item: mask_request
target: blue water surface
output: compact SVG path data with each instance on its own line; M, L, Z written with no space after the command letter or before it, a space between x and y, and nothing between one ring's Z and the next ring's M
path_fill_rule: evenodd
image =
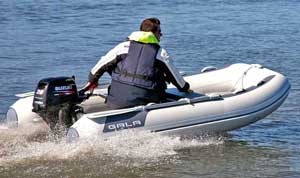
M57 76L76 76L77 85L82 86L87 80L88 73L101 56L120 42L124 41L131 32L138 30L140 22L146 17L158 17L161 21L163 35L161 45L168 49L173 58L178 69L189 74L198 73L203 67L211 65L219 67L234 63L257 63L283 74L288 78L292 86L289 96L283 105L275 112L266 118L245 128L228 133L231 135L222 148L184 150L178 155L183 166L176 168L168 167L153 174L149 177L232 177L298 177L300 173L300 109L299 105L300 91L300 1L296 0L215 0L205 1L155 0L149 1L127 0L104 0L100 1L88 0L83 1L79 0L70 1L62 0L25 0L21 1L9 0L0 0L0 118L4 118L7 110L16 100L15 94L34 90L38 81L42 78ZM230 148L232 152L227 149L223 156L216 157L214 164L222 162L220 174L215 171L213 164L208 164L196 156L204 152L214 156L214 151L219 152L223 147ZM250 170L240 169L241 164L248 165ZM142 170L132 176L145 175ZM249 159L239 157L244 153ZM151 165L154 170L156 165ZM204 169L208 165L213 166Z

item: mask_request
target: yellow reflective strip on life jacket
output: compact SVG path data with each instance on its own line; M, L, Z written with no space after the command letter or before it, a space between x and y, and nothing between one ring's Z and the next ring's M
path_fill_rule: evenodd
M138 32L135 32L131 33L131 34L129 37L128 36L129 40L131 40L144 43L159 44L159 41L158 40L152 32L136 31Z

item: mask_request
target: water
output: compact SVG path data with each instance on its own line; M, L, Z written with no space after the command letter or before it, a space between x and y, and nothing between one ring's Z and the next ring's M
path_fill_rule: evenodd
M299 73L300 20L300 2L296 0L259 0L255 1L243 0L227 1L223 0L201 1L162 1L154 0L150 2L110 0L98 1L41 1L29 0L21 1L1 0L0 8L0 118L4 118L8 107L17 99L14 94L32 91L40 79L46 77L75 75L77 83L82 86L86 82L88 72L102 55L139 27L139 23L145 18L154 16L161 19L163 32L162 45L166 47L174 58L177 67L188 74L196 73L203 67L210 65L220 67L234 63L258 63L286 75L292 85L290 95L282 106L275 112L266 118L254 124L239 130L231 132L224 136L211 137L186 140L146 133L125 133L119 137L108 140L91 140L76 144L66 145L64 139L56 141L47 133L37 135L26 130L17 132L4 130L0 130L0 177L173 177L286 177L291 178L300 176L300 109L299 104L300 90Z

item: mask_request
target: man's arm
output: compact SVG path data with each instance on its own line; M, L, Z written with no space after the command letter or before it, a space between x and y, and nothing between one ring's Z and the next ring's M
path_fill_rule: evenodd
M98 62L92 69L89 74L89 82L93 83L97 83L100 77L106 72L112 73L111 72L117 63L122 59L121 55L126 55L128 52L129 46L129 42L124 42L122 43L121 43L111 50L104 56L102 56L100 60Z
M170 82L177 87L179 91L183 92L187 92L188 91L190 87L189 83L185 81L176 68L170 59L170 57L166 50L162 48L160 48L157 55L157 60L158 58L160 68L163 70L166 75L166 78L168 82Z

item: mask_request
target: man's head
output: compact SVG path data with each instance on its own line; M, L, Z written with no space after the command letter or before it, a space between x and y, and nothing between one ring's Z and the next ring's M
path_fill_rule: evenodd
M140 26L140 31L151 32L155 35L158 40L160 40L160 38L162 35L160 25L160 20L156 18L150 18L143 20L143 21Z

